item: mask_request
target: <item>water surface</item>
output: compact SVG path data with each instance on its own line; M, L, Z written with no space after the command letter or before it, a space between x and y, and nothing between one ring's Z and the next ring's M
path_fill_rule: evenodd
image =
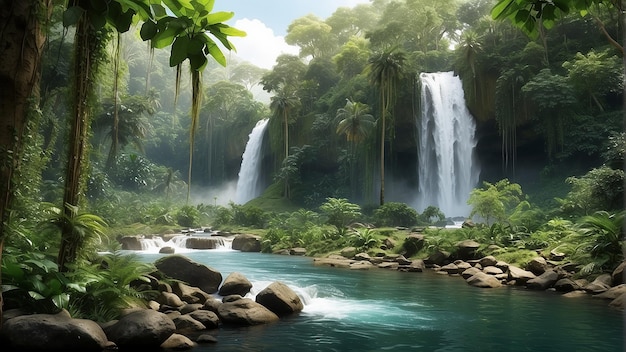
M494 289L480 289L467 285L462 278L443 276L432 272L406 273L377 269L366 271L357 271L313 265L312 258L251 253L228 250L206 250L183 253L193 260L202 263L220 271L224 278L233 271L242 272L253 284L253 295L274 281L282 281L297 292L306 304L301 313L268 325L238 328L228 326L207 332L218 339L218 343L196 347L193 352L216 351L494 351L624 351L624 318L621 312L608 307L608 301L589 297L565 298L556 293L531 291L520 288L506 287ZM153 261L162 255L144 253L140 256L147 261Z

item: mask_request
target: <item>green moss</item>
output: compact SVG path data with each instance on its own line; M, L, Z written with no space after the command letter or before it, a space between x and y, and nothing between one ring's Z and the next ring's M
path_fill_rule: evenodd
M262 195L256 198L249 201L245 206L255 206L260 208L267 212L290 212L295 211L300 208L293 204L290 200L283 197L282 192L282 187L279 183L274 183L267 188Z

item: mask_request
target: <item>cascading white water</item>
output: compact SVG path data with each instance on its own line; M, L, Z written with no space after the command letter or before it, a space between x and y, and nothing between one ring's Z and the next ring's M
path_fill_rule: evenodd
M261 150L264 133L268 123L268 119L263 119L258 122L249 135L249 139L247 143L242 157L242 161L239 173L236 189L235 203L240 204L244 204L250 200L258 196L262 191L259 177L261 162Z
M466 106L461 79L452 72L420 73L421 91L421 115L417 117L418 141L418 191L416 208L420 212L430 205L438 207L447 217L468 216L470 208L467 204L470 192L477 184L480 171L474 156L476 143L475 134L475 123Z

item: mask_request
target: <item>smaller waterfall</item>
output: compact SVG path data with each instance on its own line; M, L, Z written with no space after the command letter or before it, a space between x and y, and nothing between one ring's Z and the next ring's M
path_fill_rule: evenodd
M264 133L268 123L269 119L263 119L258 122L249 135L249 139L242 156L242 160L236 190L235 203L240 204L244 204L250 200L260 195L262 190L259 176L261 163L260 163L263 139Z
M479 169L477 164L474 160L474 150L476 145L475 134L475 123L466 106L461 79L452 72L420 73L421 89L421 115L417 120L419 171L417 209L421 211L428 206L436 206L448 217L469 216L469 207L467 203L470 193L478 181Z

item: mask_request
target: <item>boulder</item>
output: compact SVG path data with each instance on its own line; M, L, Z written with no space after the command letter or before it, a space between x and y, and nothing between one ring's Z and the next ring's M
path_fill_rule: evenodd
M242 252L261 252L261 244L260 237L255 235L247 234L239 234L233 238L232 245L231 244L232 249L241 251Z
M177 328L171 318L164 314L156 311L145 309L138 309L122 317L114 324L105 328L105 332L109 339L114 342L122 349L146 349L144 350L156 349L172 335Z
M574 281L568 278L562 278L564 279L559 279L554 285L554 289L555 287L556 291L563 292L569 292L579 290L581 289L580 285L579 285Z
M424 261L421 259L415 259L417 260L412 260L410 265L409 263L409 266L408 271L415 272L422 272L424 271L426 267Z
M196 340L196 342L201 344L212 343L216 343L219 341L214 336L207 334L201 334Z
M392 270L398 269L399 265L397 262L383 262L376 265L378 268L385 269L394 269Z
M314 258L312 262L316 265L324 265L332 267L347 268L349 268L351 264L355 262L354 260L348 259L342 257L340 258L331 257L327 258Z
M160 248L159 251L160 254L174 254L175 252L175 248L168 246L167 246Z
M197 346L197 343L185 336L180 334L174 333L165 341L164 341L160 347L165 350L177 350L179 351L184 350L188 350L192 349Z
M222 301L218 299L212 298L211 298L206 301L201 309L217 313L218 308L222 303Z
M179 296L173 293L164 291L160 293L156 300L161 306L165 306L170 307L176 309L178 309L185 305L185 302L182 301Z
M438 266L444 265L450 262L449 257L450 259L450 253L445 251L437 250L436 252L432 254L427 258L425 262L429 264L440 265Z
M356 254L354 257L355 260L360 261L370 261L371 259L370 255L364 252L363 252Z
M188 313L189 316L203 324L207 329L213 329L218 328L220 323L219 318L215 312L207 310L197 310L192 312Z
M603 292L592 296L592 297L597 298L608 299L613 300L617 298L623 294L626 293L626 284L619 284L621 285L614 286Z
M486 274L482 272L479 272L469 278L465 281L470 285L475 287L484 288L495 288L503 286L498 279L491 275Z
M354 263L350 264L349 268L352 270L368 270L373 267L373 264L369 261L365 260L361 260L359 261L355 261Z
M453 263L452 263L445 265L440 268L440 271L444 271L448 273L449 274L457 274L459 273L459 269L457 265Z
M185 314L186 315L181 315L171 318L176 327L176 332L185 334L186 333L192 333L198 331L206 330L206 326L200 322L189 315Z
M608 274L602 274L589 284L584 287L584 290L592 294L598 294L608 290L611 286L612 277Z
M483 267L482 271L487 274L492 275L498 275L503 274L503 271L499 268L495 266L488 266L484 268Z
M169 277L175 279L180 280L205 292L211 294L217 292L218 288L222 281L222 276L220 272L207 266L193 261L188 258L181 255L174 254L159 259L154 263L157 269Z
M286 315L301 311L304 307L304 306L299 296L290 288L284 283L278 281L272 283L256 295L256 302L264 306L279 316Z
M481 272L481 270L475 267L472 267L465 270L461 273L461 276L466 280L475 275Z
M403 265L410 265L412 261L408 259L404 256L403 255L399 255L399 256L395 258L395 260L398 264Z
M223 238L219 237L209 237L205 236L201 237L197 237L193 236L194 237L187 237L185 243L185 247L189 249L215 249L221 246L223 246L224 242Z
M22 315L6 320L0 332L0 338L3 342L2 350L9 349L20 351L34 350L39 351L89 351L100 352L105 349L116 347L114 343L110 341L101 327L96 323L90 320L73 318L64 310L57 314L42 314Z
M626 293L623 293L612 301L609 304L610 307L620 310L624 310L626 306Z
M186 304L179 309L179 312L182 314L187 314L202 308L203 306L203 304L195 303L191 304Z
M252 283L242 274L237 272L233 272L228 275L224 282L219 289L218 294L222 296L226 296L236 294L243 296L250 292L251 287L252 289Z
M279 320L279 317L274 313L262 305L248 298L242 298L234 299L230 298L218 306L218 311L217 313L221 321L226 324L246 325L250 326L264 324L274 322Z
M496 266L496 265L498 262L495 257L491 256L486 256L482 258L481 258L478 263L484 268L484 267L491 266Z
M142 243L140 238L136 236L124 236L118 239L121 245L122 249L123 250L143 250L143 248Z
M511 265L508 268L508 278L506 278L510 281L514 281L518 285L524 285L527 281L536 277L536 275L529 271L524 270L518 267Z
M624 270L626 267L626 261L623 261L622 263L617 266L614 270L611 275L612 279L612 285L615 286L619 285L623 283L626 283L624 279Z
M479 243L473 240L468 239L457 243L456 245L458 249L457 250L457 254L458 258L465 260L474 259L477 253L478 248L481 247Z
M527 280L526 285L529 289L545 290L553 286L557 281L559 277L558 273L553 270L547 270L541 275L531 279Z
M544 273L548 269L548 265L546 259L542 257L535 257L526 265L526 269L536 275L540 275Z
M406 257L410 257L416 254L420 250L424 247L424 235L416 233L409 233L406 237L402 245L402 249Z
M172 285L172 292L178 296L183 301L190 304L197 303L203 304L205 301L211 297L210 295L197 287L193 287L185 284L181 282L173 282Z

